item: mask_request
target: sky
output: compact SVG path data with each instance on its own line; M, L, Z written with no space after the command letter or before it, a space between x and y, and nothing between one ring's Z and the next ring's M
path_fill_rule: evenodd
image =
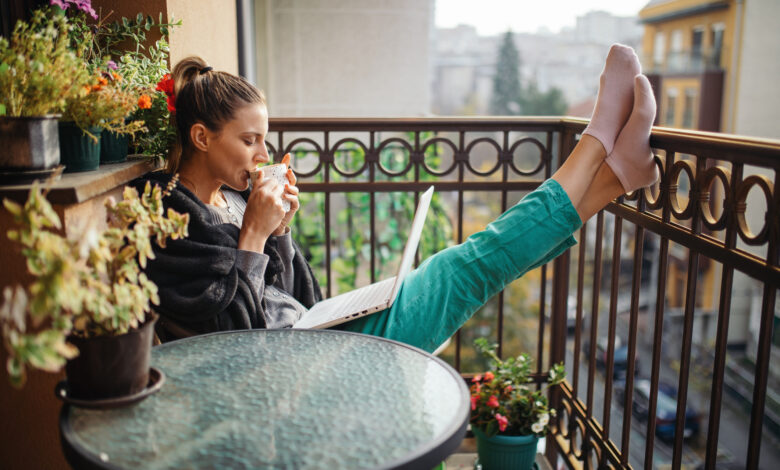
M641 8L645 6L649 0L435 0L435 22L437 27L453 27L459 24L469 24L475 26L480 35L493 35L502 33L510 29L514 32L536 32L543 27L553 32L558 32L563 27L576 25L576 17L593 10L603 10L618 16L636 16Z

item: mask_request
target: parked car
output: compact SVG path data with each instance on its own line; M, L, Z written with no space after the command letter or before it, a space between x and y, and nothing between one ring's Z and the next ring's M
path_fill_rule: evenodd
M661 382L658 386L657 401L655 416L655 434L660 438L667 441L673 440L675 436L676 414L678 405L676 388L670 384ZM634 384L632 411L640 420L646 421L648 416L651 388L651 382L646 379L638 379ZM689 438L698 434L700 426L700 421L698 412L691 404L687 402L683 434L684 438Z
M567 334L573 334L576 329L576 306L577 304L575 296L569 296L567 304L567 323L566 321L567 329Z

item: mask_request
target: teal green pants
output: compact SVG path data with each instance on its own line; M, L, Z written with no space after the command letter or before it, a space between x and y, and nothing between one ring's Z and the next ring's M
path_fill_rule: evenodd
M572 235L582 223L568 196L557 181L549 179L481 231L468 238L464 243L444 250L429 257L406 277L395 301L389 309L339 325L338 329L374 335L403 342L431 352L451 336L484 304L507 285L530 270L545 264L561 254L577 242Z

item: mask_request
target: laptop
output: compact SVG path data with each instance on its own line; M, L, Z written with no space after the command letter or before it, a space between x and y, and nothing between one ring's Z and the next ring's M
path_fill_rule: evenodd
M339 324L389 308L394 301L405 277L411 270L434 189L432 185L421 195L412 224L411 231L396 275L388 279L318 302L294 324L292 328L325 328Z

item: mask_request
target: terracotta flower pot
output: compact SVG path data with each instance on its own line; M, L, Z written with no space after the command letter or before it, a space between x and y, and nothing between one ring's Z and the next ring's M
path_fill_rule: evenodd
M84 400L93 400L125 396L142 391L147 385L149 381L150 357L155 323L158 317L152 314L147 316L147 320L140 328L118 336L105 336L86 339L71 336L68 341L79 349L79 356L67 362L65 367L70 396Z

